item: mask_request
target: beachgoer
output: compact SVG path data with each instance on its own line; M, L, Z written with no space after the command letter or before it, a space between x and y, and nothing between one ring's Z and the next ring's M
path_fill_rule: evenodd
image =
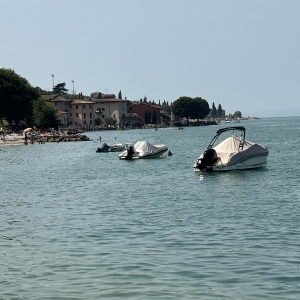
M102 140L101 135L99 138L100 143Z

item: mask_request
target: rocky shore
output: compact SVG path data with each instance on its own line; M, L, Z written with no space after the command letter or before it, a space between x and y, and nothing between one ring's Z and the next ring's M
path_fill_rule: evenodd
M89 141L90 139L86 135L82 134L58 134L52 135L54 134L48 134L50 135L46 135L39 137L38 137L34 140L39 143L54 142L68 142L85 141Z

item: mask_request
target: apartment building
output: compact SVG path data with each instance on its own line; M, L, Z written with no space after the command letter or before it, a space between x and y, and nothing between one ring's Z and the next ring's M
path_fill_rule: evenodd
M138 127L142 126L142 119L133 112L131 101L124 99L117 99L114 94L106 96L102 94L100 98L79 99L67 100L61 96L57 95L44 95L43 99L50 102L58 111L58 116L63 116L63 125L66 121L69 126L86 127L92 128L96 125L95 120L99 118L102 124L105 124L105 119L111 118L115 120L117 128L124 127Z

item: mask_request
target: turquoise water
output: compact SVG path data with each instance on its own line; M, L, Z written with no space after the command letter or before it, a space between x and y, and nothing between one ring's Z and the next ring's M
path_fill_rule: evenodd
M158 137L170 148L173 156L149 160L121 161L117 158L117 153L96 153L97 142L55 143L0 147L1 181L0 206L0 299L300 299L300 254L299 237L300 233L299 164L299 135L300 117L266 119L246 121L240 124L246 127L246 139L269 146L268 167L250 171L235 171L224 173L205 173L203 179L194 173L192 166L220 126L197 127L180 130L173 129L113 131L86 133L94 140L100 135L106 143L127 142L144 138L150 142L159 142Z

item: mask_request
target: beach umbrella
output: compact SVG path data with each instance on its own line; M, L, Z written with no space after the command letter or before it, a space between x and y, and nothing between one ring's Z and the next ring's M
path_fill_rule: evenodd
M26 133L32 130L32 128L27 128L22 132Z

